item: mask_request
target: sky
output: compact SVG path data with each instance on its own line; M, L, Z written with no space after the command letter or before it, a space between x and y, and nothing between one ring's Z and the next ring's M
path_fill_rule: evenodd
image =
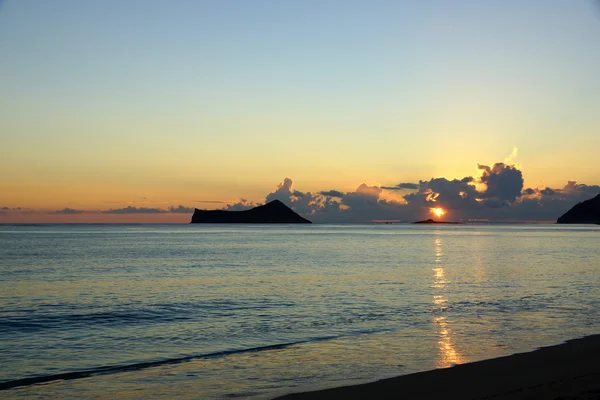
M594 0L386 1L156 1L0 0L0 222L188 222L193 208L241 208L263 203L274 196L318 222L362 222L378 219L405 220L425 215L433 205L448 209L447 218L505 220L553 220L577 202L596 195L600 179L600 76L600 5Z

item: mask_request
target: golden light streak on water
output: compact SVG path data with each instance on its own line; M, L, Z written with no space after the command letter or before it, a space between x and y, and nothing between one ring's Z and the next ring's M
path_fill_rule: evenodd
M437 368L443 368L452 366L463 362L461 356L455 347L454 340L454 334L450 327L448 320L445 316L436 316L431 320L437 327L437 341L439 352L439 356L435 363ZM435 265L432 269L433 273L433 282L432 287L437 290L437 294L434 294L433 303L440 313L447 308L448 301L444 294L448 284L443 264L443 259L442 238L438 235L434 241L435 261Z

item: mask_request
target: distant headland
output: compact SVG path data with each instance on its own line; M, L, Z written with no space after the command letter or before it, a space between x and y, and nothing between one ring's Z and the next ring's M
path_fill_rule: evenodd
M279 200L274 200L264 205L255 207L251 209L243 211L209 210L203 210L195 209L194 213L190 223L263 223L267 224L276 223L310 223L312 222L302 217L296 213Z
M413 224L462 224L461 222L457 222L441 221L437 221L432 219L429 219L425 220L413 222Z
M558 218L557 223L560 224L600 224L600 193L595 197L577 204L560 217Z

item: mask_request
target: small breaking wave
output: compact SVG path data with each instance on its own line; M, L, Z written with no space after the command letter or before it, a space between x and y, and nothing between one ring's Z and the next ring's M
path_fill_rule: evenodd
M203 354L198 354L177 358L173 358L147 362L136 363L124 365L115 365L105 366L84 370L47 375L43 375L17 379L3 382L0 382L0 390L6 390L14 388L62 380L72 380L101 375L105 375L140 370L160 366L178 364L198 359L211 359L229 356L229 355L250 353L282 349L301 344L331 340L341 337L342 336L323 336L299 341L270 345L241 349L235 349Z

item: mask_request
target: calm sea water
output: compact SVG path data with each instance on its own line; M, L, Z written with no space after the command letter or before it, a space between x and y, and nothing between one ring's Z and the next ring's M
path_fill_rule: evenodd
M0 389L0 397L99 398L270 398L284 393L357 383L533 349L600 331L600 228L595 226L469 225L455 226L371 225L349 226L110 226L49 225L45 226L0 226Z

